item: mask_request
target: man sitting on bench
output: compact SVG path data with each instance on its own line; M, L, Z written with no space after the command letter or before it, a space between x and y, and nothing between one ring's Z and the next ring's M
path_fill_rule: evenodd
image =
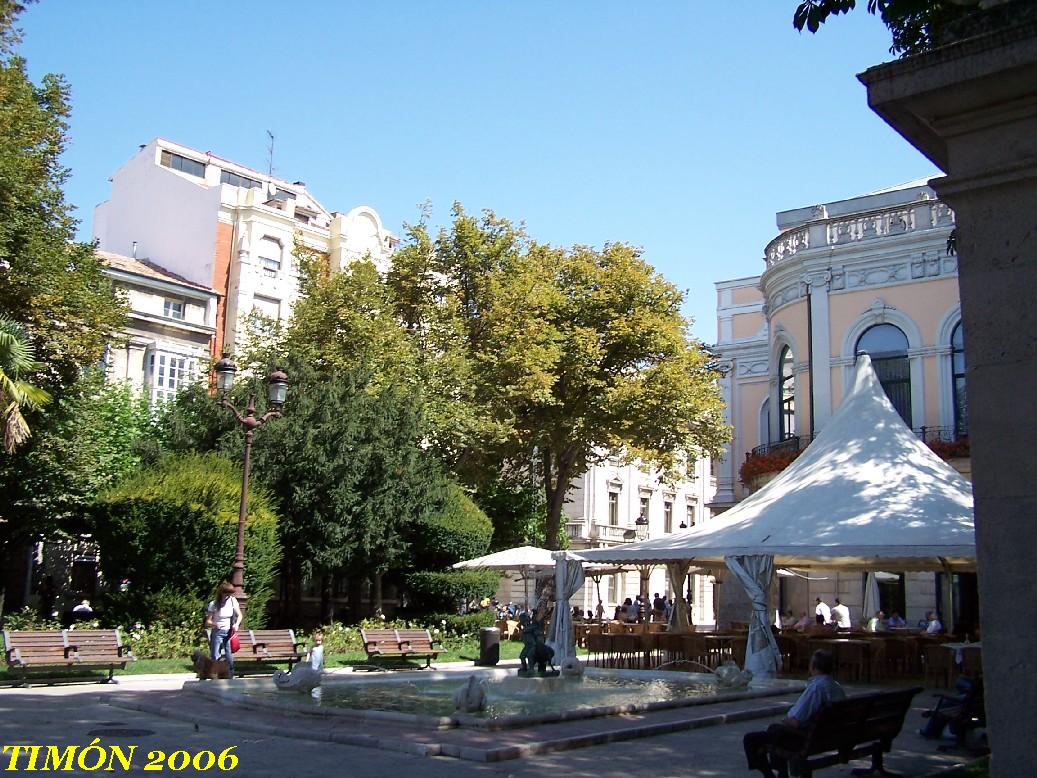
M750 732L744 736L743 743L749 770L758 770L767 778L775 778L774 768L782 769L779 765L770 765L767 750L771 744L797 736L796 730L801 730L809 724L825 704L846 698L844 690L831 676L834 665L833 655L829 651L819 650L812 655L810 666L810 679L806 688L788 713L784 721L771 725L766 731Z

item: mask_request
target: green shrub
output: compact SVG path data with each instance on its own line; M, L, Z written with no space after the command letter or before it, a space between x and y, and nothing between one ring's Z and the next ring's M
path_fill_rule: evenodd
M446 482L442 491L442 503L439 508L430 511L426 515L407 524L407 536L411 549L410 568L420 570L441 570L458 561L486 554L493 532L493 525L488 517L455 482Z
M128 627L139 623L146 626L159 625L166 627L192 627L197 629L202 623L206 601L199 597L181 592L167 587L157 592L136 591L107 593L101 597L101 623L107 627Z
M130 645L135 656L139 659L152 659L187 658L196 649L207 651L204 634L199 629L200 623L193 626L166 626L159 624L148 626L138 624L123 630L123 642Z
M189 610L186 599L176 602L175 594L207 603L217 584L229 575L235 551L241 480L240 468L216 454L171 456L127 479L98 497L93 510L95 532L101 547L101 566L108 580L132 579L135 594L155 594L154 606L162 605L178 618ZM262 626L281 550L277 535L277 517L265 492L259 487L250 487L245 539L245 589L249 596L248 627Z
M491 609L481 609L465 614L438 614L430 615L427 619L427 625L429 629L438 628L442 631L444 639L451 638L469 639L478 637L480 629L494 626L496 619L496 613Z
M412 595L414 606L428 612L461 612L469 602L476 602L493 594L500 582L500 572L489 570L455 570L447 572L424 572L412 573L406 577L406 584Z
M18 611L3 614L2 619L3 628L9 630L59 630L63 628L60 622L41 616L38 609L26 606Z

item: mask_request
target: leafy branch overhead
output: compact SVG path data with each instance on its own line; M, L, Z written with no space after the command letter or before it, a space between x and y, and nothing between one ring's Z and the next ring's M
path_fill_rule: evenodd
M949 42L949 30L956 24L987 13L986 5L996 5L996 3L981 4L978 0L878 0L867 0L867 12L879 16L892 35L891 53L909 55L925 52ZM793 18L793 26L801 32L804 28L815 34L830 17L848 13L856 8L857 0L805 0L796 7Z

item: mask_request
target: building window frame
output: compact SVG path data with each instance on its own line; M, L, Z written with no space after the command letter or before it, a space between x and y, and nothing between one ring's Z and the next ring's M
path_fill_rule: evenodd
M965 354L964 347L964 334L961 320L952 329L950 341L951 349L951 375L953 422L953 431L955 439L968 437L968 415Z
M161 149L160 158L160 165L165 167L197 178L204 179L206 164L167 149Z
M611 489L608 493L608 524L611 526L619 526L619 501L620 493Z
M265 185L259 181L231 171L221 169L220 180L222 184L244 188L261 188Z
M667 535L673 532L673 508L674 502L669 499L664 501L663 511L664 519L664 531Z
M785 440L796 436L796 408L795 401L796 387L795 364L794 352L790 346L786 345L779 352L778 367L779 382L778 387L778 405L780 409L780 427L779 432L780 440Z
M163 302L163 317L181 321L185 320L186 304L184 300L179 300L171 298L165 298Z
M910 343L908 335L898 325L888 322L878 322L868 327L858 336L855 348L855 355L869 353L873 368L886 395L909 429L913 427L911 360L909 355ZM894 347L892 343L862 347L862 342L867 339L894 338L902 338L902 344Z
M151 404L153 405L173 399L183 388L195 380L198 374L198 359L194 356L156 348L150 350L146 363L147 369L145 380Z

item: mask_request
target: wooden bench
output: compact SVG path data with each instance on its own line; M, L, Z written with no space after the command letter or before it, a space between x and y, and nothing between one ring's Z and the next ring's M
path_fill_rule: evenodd
M811 778L814 770L867 756L871 757L871 767L854 769L852 774L859 775L877 772L885 776L895 776L883 767L883 754L892 750L892 742L900 732L914 696L923 690L919 687L871 694L841 700L824 706L811 724L801 730L788 728L768 746L768 754L782 761L802 778Z
M235 665L242 661L253 661L267 663L287 662L290 671L295 663L302 661L305 655L305 644L296 640L292 629L266 629L264 630L250 630L240 633L241 649L234 656Z
M365 651L369 660L399 659L404 663L411 658L424 658L426 662L425 668L431 668L431 663L443 649L435 645L427 629L405 629L401 630L385 629L362 629L361 633Z
M59 668L68 670L75 669L108 668L108 677L101 683L116 683L113 674L116 667L125 668L127 662L136 660L127 647L122 645L119 629L93 630L95 629L78 630L18 631L4 630L6 657L9 670L20 670L22 674L22 685L27 683L27 674L30 670Z

